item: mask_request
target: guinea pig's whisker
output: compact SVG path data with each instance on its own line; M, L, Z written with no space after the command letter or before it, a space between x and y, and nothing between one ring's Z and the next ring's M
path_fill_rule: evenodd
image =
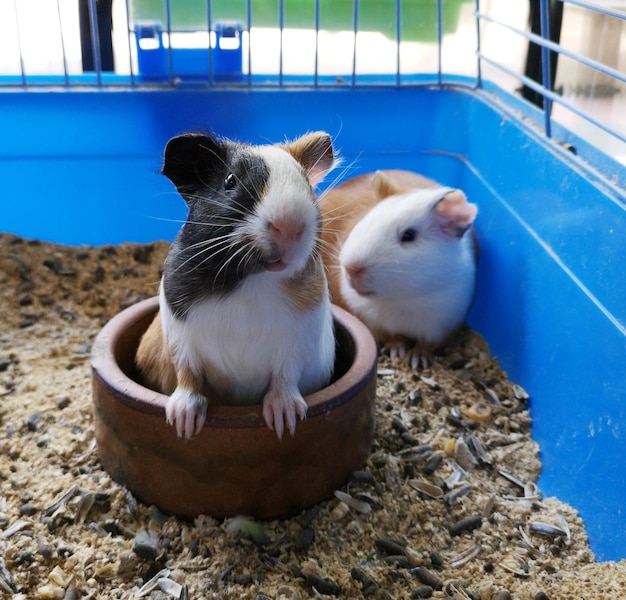
M181 270L184 266L202 256L202 260L198 263L194 263L191 267L188 272L198 269L200 266L213 258L221 252L233 246L232 240L236 237L233 233L223 236L218 239L206 240L190 247L191 249L202 248L195 253L178 266L176 270ZM206 255L204 254L210 251L210 254Z
M335 254L333 255L338 255L341 248L341 246L338 242L327 240L322 239L320 242L320 247L331 252Z
M333 190L339 185L341 181L347 177L352 170L356 169L356 165L357 159L349 163L344 166L340 158L335 163L335 167L341 166L340 171L336 173L331 181L329 182L324 191L320 196L321 198L323 194Z
M222 271L226 270L237 256L243 252L249 252L253 251L252 244L249 242L239 247L234 253L230 254L228 258L222 265L215 275L214 280L216 282ZM241 259L238 264L238 266L241 265Z
M230 231L222 235L218 236L214 236L210 238L203 239L195 243L188 246L189 249L205 248L209 248L213 245L225 239L234 238L236 237L236 232Z
M245 254L241 259L239 263L239 267L243 265L245 271L247 269L249 262L253 259L254 255L254 251L255 249L252 243L247 243L248 248Z

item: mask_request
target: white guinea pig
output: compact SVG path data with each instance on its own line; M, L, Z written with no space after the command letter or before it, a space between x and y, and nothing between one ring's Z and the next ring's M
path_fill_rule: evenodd
M321 199L323 222L323 256L328 275L331 300L359 317L370 329L380 345L389 347L392 357L398 355L414 368L421 365L426 367L431 353L442 346L463 323L474 296L478 246L472 226L477 213L476 205L469 203L462 191L447 188L409 171L389 170L358 176L324 194Z
M319 252L321 216L313 188L335 163L330 135L316 131L287 144L259 146L242 144L202 134L185 134L167 142L162 172L171 180L188 205L188 216L166 258L160 289L160 310L140 342L135 361L146 385L170 396L166 409L167 421L175 425L178 435L188 438L200 432L205 422L208 399L217 404L262 403L265 422L281 437L285 428L293 435L297 417L304 418L307 407L303 397L327 385L334 365L335 345L332 314L324 268Z

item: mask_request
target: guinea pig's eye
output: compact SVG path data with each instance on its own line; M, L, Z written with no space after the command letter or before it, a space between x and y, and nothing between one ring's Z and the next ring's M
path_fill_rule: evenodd
M408 228L401 232L400 241L402 243L412 242L416 239L417 235L417 231L416 230L412 228Z
M224 190L229 191L234 189L236 184L236 179L233 173L229 173L225 179L223 184Z

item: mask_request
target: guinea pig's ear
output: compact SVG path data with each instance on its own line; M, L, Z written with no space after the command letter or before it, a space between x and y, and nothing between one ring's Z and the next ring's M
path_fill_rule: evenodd
M388 176L382 171L376 171L373 176L372 183L375 189L379 199L383 199L399 193L401 191Z
M226 157L226 150L224 145L208 135L197 133L189 133L172 138L167 144L164 153L164 164L161 172L172 181L182 196L187 200L197 192L200 187L206 187L209 172L218 166L223 165Z
M306 171L311 186L314 188L335 165L335 157L330 135L324 132L314 132L305 135L292 142L285 144L284 147L296 160L302 164Z
M478 212L477 206L468 202L464 193L460 190L451 190L442 197L437 203L434 208L434 214L441 230L451 237L462 237L465 232L472 224Z

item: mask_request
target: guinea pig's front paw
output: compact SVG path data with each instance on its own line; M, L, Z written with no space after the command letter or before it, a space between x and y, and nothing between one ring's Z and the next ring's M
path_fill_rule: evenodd
M401 340L396 340L387 343L384 347L385 350L388 350L391 360L400 359L408 366L414 369L422 368L426 369L430 366L431 356L429 353L425 352L417 345L412 345L408 342Z
M170 397L166 405L166 415L167 423L171 425L175 425L178 437L183 437L187 439L200 432L206 420L207 404L206 398L201 395L182 388L176 388L174 392Z
M302 419L306 418L307 405L302 396L299 392L291 392L283 390L274 390L270 389L264 398L263 403L263 415L267 426L275 431L278 438L282 439L285 424L292 437L295 433L297 415Z

